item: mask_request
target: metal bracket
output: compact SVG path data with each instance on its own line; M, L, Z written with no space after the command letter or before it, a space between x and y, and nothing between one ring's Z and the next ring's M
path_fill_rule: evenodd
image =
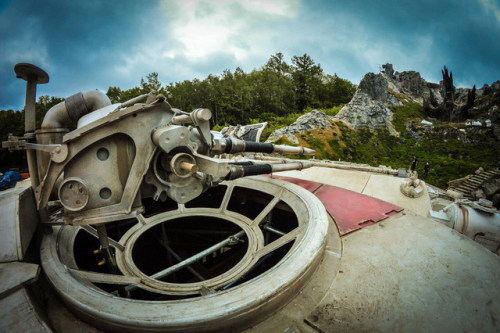
M200 154L193 154L196 161L196 165L198 166L198 170L203 173L216 177L224 177L231 171L230 166L226 163L220 161Z
M26 149L34 150L38 150L45 151L50 153L55 152L63 145L59 144L41 144L31 143L27 140L32 139L31 135L21 137L13 136L8 136L8 141L2 142L2 147L11 150L28 150Z

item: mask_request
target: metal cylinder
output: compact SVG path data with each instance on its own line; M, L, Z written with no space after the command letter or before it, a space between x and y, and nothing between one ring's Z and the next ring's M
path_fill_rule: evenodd
M500 213L489 213L461 204L454 203L445 208L445 212L452 222L452 228L472 239L480 243L484 246L492 251L496 251L500 245Z
M36 77L32 76L27 81L26 93L25 106L25 132L33 132L35 129L35 112L36 90Z
M35 121L35 112L36 90L36 77L31 75L27 81L26 93L25 106L25 133L32 133L35 129L36 125ZM32 186L35 187L40 183L40 179L38 175L36 156L36 151L27 149L27 157L29 172L31 180Z
M78 93L69 97L64 101L55 105L48 111L43 120L41 128L47 130L57 128L63 128L67 126L72 122L75 122L84 115L109 105L111 105L111 102L107 96L102 92L98 90L92 90L84 93Z

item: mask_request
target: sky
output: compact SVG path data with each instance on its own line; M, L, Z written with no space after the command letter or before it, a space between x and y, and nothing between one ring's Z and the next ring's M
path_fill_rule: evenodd
M210 74L219 75L226 69L233 71L240 66L246 73L263 66L272 55L281 52L289 64L293 56L307 54L329 74L335 74L357 84L367 72L378 72L382 64L392 63L396 71L416 70L428 81L439 82L444 64L452 71L455 85L459 87L481 86L500 80L500 0L303 0L103 0L12 0L0 0L0 109L20 110L24 107L25 81L15 78L13 68L16 63L29 62L43 69L50 75L50 83L37 86L37 96L47 95L65 98L78 92L99 89L106 92L109 86L117 86L123 89L139 86L141 78L156 71L162 84L204 78Z

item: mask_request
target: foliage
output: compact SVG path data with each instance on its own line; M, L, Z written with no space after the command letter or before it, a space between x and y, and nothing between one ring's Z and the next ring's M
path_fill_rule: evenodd
M275 53L261 68L245 73L240 67L231 72L228 68L219 75L209 75L204 79L187 80L162 86L157 72L153 72L140 79L140 85L125 90L111 85L106 92L112 103L121 103L151 91L166 96L168 101L173 107L188 111L201 107L210 109L213 113L212 122L214 129L221 129L226 126L254 122L268 121L269 125L263 133L263 138L268 137L273 130L292 124L308 107L323 108L327 114L336 115L338 106L349 101L353 96L356 86L350 82L337 76L323 73L320 64L316 64L307 54L293 57L291 65L286 62L282 53ZM22 112L0 111L2 115L2 140L6 141L8 132L22 137L24 131L24 116ZM0 166L2 169L25 166L25 152L17 152L10 154L3 148L0 154L2 158ZM41 96L36 106L36 120L38 129L46 112L54 105L64 100L56 97Z
M318 110L324 113L329 116L336 116L339 111L341 110L344 105L345 104L339 104L341 105L331 107L329 108L319 108ZM309 107L304 110L304 114L312 111L314 109L311 107Z
M206 107L212 110L213 116L213 125L232 124L247 124L253 119L258 119L266 121L266 114L271 114L276 124L279 117L283 117L291 114L302 114L307 107L322 108L331 108L347 102L351 99L357 87L350 82L335 75L324 74L319 64L315 63L307 54L292 58L292 65L287 64L282 54L278 53L271 56L267 63L259 69L246 73L240 68L236 68L234 73L226 69L220 76L210 75L203 80L196 79L189 81L171 83L166 87L168 100L175 107L188 111L201 107ZM283 122L280 126L287 126Z
M425 112L422 106L415 102L409 102L399 106L391 106L389 107L393 113L393 124L397 131L401 132L405 130L407 121L411 119L418 120L422 120L425 116Z
M7 141L9 134L22 137L25 131L25 122L24 111L2 110L0 113L0 142ZM13 151L9 152L8 149L2 148L0 150L0 170L3 171L15 168L23 170L27 168L26 154L25 151ZM39 97L38 101L35 105L35 114L36 128L40 128L44 116L49 109L64 100L61 98L45 95Z
M130 89L126 90L122 90L118 87L109 87L106 94L110 99L111 103L122 103L139 96L145 94L152 92L156 94L162 94L166 96L167 92L162 86L159 80L158 73L154 72L146 75L146 81L141 77L140 83L140 87L134 87Z
M413 156L417 156L418 160L417 170L423 178L423 170L425 162L429 162L431 168L425 181L442 188L447 188L447 182L472 173L481 166L486 169L498 168L500 152L500 148L491 128L485 128L460 134L459 130L448 126L437 126L429 130L413 125L412 130L420 133L420 140L416 140L405 128L405 123L412 121L417 125L422 116L420 105L409 104L398 107L393 110L395 115L395 126L401 133L400 137L391 136L387 130L371 131L367 129L353 130L340 121L335 121L330 129L309 131L298 135L300 145L311 147L317 151L316 158L364 163L374 166L385 165L394 168L409 168ZM478 141L484 148L478 150Z
M20 112L16 112L12 110L5 111L0 111L0 141L7 141L9 134L20 136L24 135L24 111ZM0 171L7 171L11 168L18 168L23 169L27 168L26 156L24 151L14 151L10 152L5 148L0 148Z
M283 116L276 116L270 113L263 113L260 118L254 119L250 119L252 123L257 123L266 122L268 123L266 127L263 131L261 135L261 141L265 141L269 137L271 133L280 128L293 124L303 113L294 113Z

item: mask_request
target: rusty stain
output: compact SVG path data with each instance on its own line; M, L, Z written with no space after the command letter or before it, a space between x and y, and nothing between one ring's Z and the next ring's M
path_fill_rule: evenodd
M461 205L459 206L462 212L463 216L463 222L461 232L462 233L464 234L466 231L468 227L469 221L469 216L468 209L466 208Z

